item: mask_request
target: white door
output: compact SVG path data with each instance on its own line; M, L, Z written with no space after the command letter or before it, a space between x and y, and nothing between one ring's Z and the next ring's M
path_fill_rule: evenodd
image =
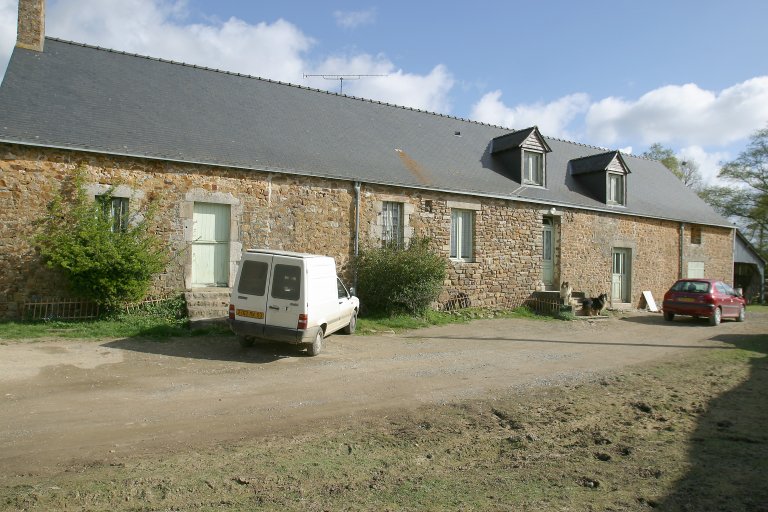
M192 271L192 285L196 287L228 287L229 273L230 206L225 204L201 203L195 202L193 213Z
M306 287L301 285L304 278L301 260L275 255L272 259L271 283L267 300L266 319L266 325L283 328L296 329L298 325L299 315L304 309L305 298L303 292Z
M613 249L612 276L612 281L611 298L612 302L621 302L626 303L631 301L630 294L631 292L630 285L631 265L629 249Z
M543 245L542 280L549 289L554 283L554 248L553 223L551 218L545 217L543 220L543 236L542 241Z

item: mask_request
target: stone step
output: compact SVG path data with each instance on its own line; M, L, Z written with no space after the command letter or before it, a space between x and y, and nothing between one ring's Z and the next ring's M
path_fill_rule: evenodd
M190 320L212 319L226 317L228 313L231 289L227 288L198 288L185 293L185 298L187 305L188 316Z

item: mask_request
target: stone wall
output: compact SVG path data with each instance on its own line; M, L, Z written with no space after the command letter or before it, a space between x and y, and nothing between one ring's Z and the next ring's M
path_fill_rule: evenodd
M659 307L664 294L676 279L687 276L685 270L690 259L705 262L705 276L720 279L732 284L733 272L733 230L706 226L702 230L702 244L692 245L688 236L683 235L683 272L680 271L681 224L677 222L624 216L615 216L598 212L569 211L562 216L560 259L561 279L569 282L575 290L582 291L589 296L595 296L601 293L611 294L612 262L612 252L615 247L629 249L631 253L631 304L637 307L641 305L642 291L650 290Z
M66 296L61 279L42 265L31 243L35 220L42 218L48 203L77 165L84 164L91 192L117 187L122 197L129 197L131 209L141 212L149 201L156 201L160 209L154 230L168 244L173 256L165 272L154 280L155 294L190 289L192 210L195 201L229 205L230 213L230 285L241 249L256 247L326 254L334 257L348 283L354 277L350 263L354 253L355 191L353 182L166 162L0 144L0 318L18 315L20 303L34 296ZM446 257L448 272L440 302L465 293L473 305L519 306L538 287L541 277L542 218L551 210L515 202L363 184L360 197L360 247L379 244L381 201L403 201L407 237L428 236L438 251ZM557 242L555 279L569 281L575 290L592 295L611 290L611 248L626 247L632 250L632 302L638 304L641 290L651 290L657 301L679 274L680 223L564 209L553 215ZM732 280L732 230L703 226L701 244L691 245L689 239L684 240L684 260L704 261L708 275ZM475 214L474 249L472 261L450 261L451 208L471 209Z

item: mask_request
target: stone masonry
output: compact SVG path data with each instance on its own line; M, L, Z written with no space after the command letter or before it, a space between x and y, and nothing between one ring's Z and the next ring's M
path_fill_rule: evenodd
M190 290L192 206L197 201L229 205L230 213L230 286L241 249L257 247L332 255L348 283L353 276L351 261L354 254L355 192L354 182L58 150L0 144L0 318L19 316L21 303L35 296L67 297L62 281L41 263L32 243L35 221L45 216L46 206L77 165L85 165L89 189L96 192L113 187L130 200L130 209L140 214L152 200L160 207L154 230L168 244L173 256L165 272L155 278L154 293L169 293ZM517 202L374 185L361 184L359 247L378 243L382 200L404 202L406 236L429 236L437 250L446 256L448 272L440 302L464 293L475 306L517 306L530 296L541 280L542 220L550 208ZM590 295L611 291L611 248L622 247L632 250L632 302L638 306L641 290L651 290L657 301L679 273L680 223L560 208L554 219L558 236L555 278L569 281L574 288ZM730 281L732 273L732 230L703 226L701 243L694 246L684 237L684 270L688 258L704 262L707 275ZM449 261L451 208L471 209L475 216L473 261Z

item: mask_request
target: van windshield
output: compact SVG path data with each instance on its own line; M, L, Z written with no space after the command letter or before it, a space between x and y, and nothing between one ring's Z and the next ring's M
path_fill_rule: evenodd
M301 278L301 267L292 265L277 264L274 268L274 273L271 294L273 298L287 300L298 300L300 296Z
M243 263L238 289L238 293L249 295L264 296L266 286L268 269L269 265L265 262L245 260Z

